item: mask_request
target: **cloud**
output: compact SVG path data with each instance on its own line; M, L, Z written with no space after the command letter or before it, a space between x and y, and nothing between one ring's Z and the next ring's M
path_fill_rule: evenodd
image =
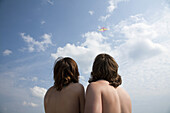
M45 51L48 46L48 45L52 45L51 37L53 37L49 34L44 34L42 37L43 40L41 41L37 41L32 37L29 35L25 35L25 33L22 33L20 34L21 36L28 45L27 51L28 50L30 52L36 51L40 52L41 51ZM24 48L23 50L25 50Z
M129 26L124 26L124 27L121 32L124 33L127 38L134 38L138 37L143 38L155 38L157 36L157 32L152 28L153 27L145 23L136 23L134 24L133 24Z
M91 15L95 14L93 13L95 12L90 10L88 13Z
M32 80L33 81L37 81L39 79L37 77L33 77Z
M111 49L109 44L104 42L106 41L104 40L108 39L101 34L102 33L94 32L88 32L82 35L83 38L86 38L85 42L84 42L81 44L76 46L75 44L67 44L63 47L61 47L57 48L57 52L56 53L52 53L51 56L56 59L57 58L61 56L65 57L66 56L72 57L72 58L77 60L80 65L80 67L84 67L80 70L82 70L84 74L90 73L91 67L89 67L89 63L90 65L94 59L94 58L98 53L110 51Z
M149 54L147 53L145 57L147 58L143 59L141 58L139 62L131 62L131 58L130 60L129 58L123 61L123 58L120 59L122 59L120 64L121 68L121 76L122 74L125 82L124 81L124 85L134 94L144 95L161 95L169 93L169 87L170 83L165 82L170 80L169 76L166 76L170 74L169 68L169 64L170 60L169 59L170 55L170 51L168 50L160 54L157 52L156 52L158 54L154 56L148 56L153 54L151 53L155 51L153 51L151 50ZM170 43L170 39L169 41L162 43L167 49L170 49L170 47L168 43ZM162 90L159 92L157 92L158 89ZM139 56L140 56L140 52L139 55L137 54L135 55ZM139 89L135 91L134 89ZM156 49L156 51L159 50L157 49ZM147 51L146 49L144 52ZM124 50L125 52L127 51L125 50ZM143 46L145 46L144 44Z
M145 38L152 40L156 40L162 37L161 41L162 40L168 39L170 30L170 16L169 9L165 8L164 10L159 12L157 15L153 15L152 17L139 14L131 16L127 19L126 20L122 20L120 23L115 26L114 30L119 33L123 34L125 38L142 38L147 39Z
M100 16L99 21L105 22L105 21L112 15L108 14L105 16Z
M122 57L126 56L135 61L138 60L142 60L156 56L161 54L167 51L168 49L165 45L161 44L165 41L169 40L170 36L169 31L170 31L168 26L170 26L170 14L168 9L166 9L164 10L159 12L160 14L161 15L157 16L154 15L151 19L147 20L146 17L143 16L145 15L139 14L131 16L127 19L122 21L113 27L113 28L115 32L113 32L114 37L120 37L123 42L121 46L120 44L118 48L117 46L117 52L119 52ZM121 50L121 54L120 52Z
M20 77L19 80L24 81L29 81L30 83L30 81L34 82L38 81L38 78L36 77L30 77L32 78L28 77L27 78L25 77Z
M108 1L109 5L107 8L106 13L106 15L104 16L100 16L98 20L104 22L109 18L111 17L113 11L116 9L119 2L127 1L129 0L110 0Z
M107 8L108 12L111 12L109 13L113 12L113 10L118 6L115 6L114 0L109 0L109 6Z
M19 80L24 80L22 81L28 80L24 77L20 77Z
M30 89L32 93L32 95L33 95L40 98L44 98L45 92L46 94L47 89L36 86L32 87L34 88L30 88Z
M46 23L43 19L41 22L42 25Z
M108 1L109 5L107 8L107 10L110 14L111 13L117 8L117 5L119 2L126 1L128 0L110 0Z
M113 42L116 40L122 40L121 42L114 50L117 54L117 58L121 69L120 71L123 76L123 78L125 82L123 85L125 85L133 94L138 95L144 95L146 96L147 94L151 95L164 94L169 93L169 86L170 84L165 85L165 82L169 80L169 77L165 76L170 74L170 71L168 70L169 64L170 60L168 59L170 55L170 47L168 43L170 42L170 37L169 30L168 26L170 26L170 15L169 10L165 9L166 10L160 11L156 16L155 14L147 16L145 15L139 14L131 16L127 19L123 20L112 28L111 28L113 32L112 31L113 37ZM161 91L161 93L156 90L163 88L161 87L165 88ZM139 89L135 91L134 89Z
M142 38L153 39L157 37L158 35L157 31L155 30L155 26L152 26L154 25L148 23L142 16L143 15L137 14L139 15L131 16L129 19L121 21L118 25L116 25L114 29L116 29L115 31L119 33L124 34L124 37L127 38Z
M39 105L32 102L28 102L24 101L22 104L23 106L27 106L36 107Z
M4 56L8 56L8 55L12 54L12 51L8 49L6 49L3 53Z
M151 58L160 54L166 51L166 48L160 44L159 43L155 43L148 39L145 39L140 38L136 39L129 39L126 43L122 44L118 49L117 47L117 51L122 52L119 55L123 57L130 57L128 58L135 61L137 60L141 60Z
M47 0L47 1L50 5L54 5L54 2L51 0Z

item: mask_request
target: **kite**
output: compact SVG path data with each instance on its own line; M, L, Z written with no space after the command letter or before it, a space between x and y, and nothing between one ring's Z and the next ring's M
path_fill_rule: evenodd
M102 28L98 30L102 32L103 32L109 29L106 29L108 28L102 27Z

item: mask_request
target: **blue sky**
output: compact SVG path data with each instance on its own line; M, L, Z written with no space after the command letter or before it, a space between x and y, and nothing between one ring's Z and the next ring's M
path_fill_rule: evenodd
M80 81L86 89L88 79L90 75L91 67L95 56L100 53L107 53L113 56L119 64L119 72L123 79L122 87L124 87L129 93L132 99L133 111L135 113L170 113L170 104L168 100L170 100L170 44L170 2L167 0L98 0L69 0L26 0L0 0L0 83L0 113L40 113L44 112L43 103L43 97L47 89L53 85L53 74L52 72L55 59L60 56L70 56L78 63L80 74L81 72ZM97 31L102 27L105 27L109 29L104 32Z

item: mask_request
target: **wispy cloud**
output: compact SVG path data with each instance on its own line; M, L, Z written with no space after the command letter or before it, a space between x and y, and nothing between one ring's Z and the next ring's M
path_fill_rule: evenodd
M39 105L32 102L28 102L24 101L22 104L23 106L27 106L36 107Z
M41 22L42 25L46 23L43 19Z
M108 1L109 5L107 8L107 10L110 14L111 13L116 9L119 2L127 1L129 0L110 0Z
M111 12L109 13L113 12L116 7L117 7L115 3L116 0L109 0L109 6L107 8L108 12Z
M41 51L45 51L48 46L51 45L52 45L52 43L51 39L52 35L50 34L44 34L42 37L43 40L41 41L37 41L32 37L29 35L25 35L25 33L22 33L20 34L21 36L28 45L27 51L28 50L30 52L36 51L40 52Z
M112 15L108 14L106 16L102 16L99 18L99 22L100 21L104 22Z
M32 82L30 81L34 82L38 81L38 77L20 77L19 80L26 81Z
M47 1L50 5L54 5L54 2L51 0L47 0Z
M106 12L106 16L100 16L98 20L104 22L109 18L111 17L112 13L117 7L118 3L125 1L129 1L127 0L110 0L108 1L109 5L107 7Z
M8 49L7 49L5 50L4 50L3 54L4 56L8 56L8 55L12 54L12 51Z
M95 14L94 13L94 11L90 10L88 13L91 15Z
M37 77L33 77L32 80L33 81L37 81L39 79Z
M41 87L35 86L32 88L30 88L30 89L32 93L32 95L36 96L37 97L43 98L47 90L47 89Z
M125 35L123 36L126 38L136 38L153 39L157 37L158 35L157 31L156 31L154 26L152 24L148 24L148 22L141 16L143 15L134 15L136 16L131 16L129 19L121 21L118 25L115 26L116 31Z
M24 77L20 77L19 80L24 80L22 81L28 80Z

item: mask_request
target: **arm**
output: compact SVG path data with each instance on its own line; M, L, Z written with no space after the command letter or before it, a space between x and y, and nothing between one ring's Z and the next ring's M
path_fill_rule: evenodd
M84 88L81 84L81 89L79 97L79 101L80 105L79 103L80 107L80 113L84 113L84 109L85 101L85 95Z
M102 105L101 96L101 92L99 91L99 87L98 89L92 82L87 88L86 93L86 98L85 109L85 113L102 113Z

